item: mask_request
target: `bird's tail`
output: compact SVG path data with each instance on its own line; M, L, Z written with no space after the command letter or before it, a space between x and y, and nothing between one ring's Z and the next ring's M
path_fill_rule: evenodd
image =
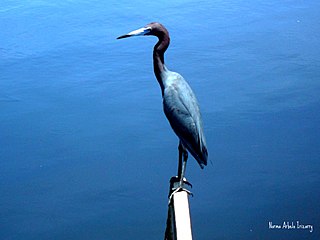
M195 159L197 160L199 164L202 169L205 167L203 166L207 166L208 154L208 153L207 149L205 145L203 145L201 149L201 151L197 158Z

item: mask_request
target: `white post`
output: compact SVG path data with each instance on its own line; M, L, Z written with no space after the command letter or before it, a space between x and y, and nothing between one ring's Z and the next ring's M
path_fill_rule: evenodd
M190 215L189 202L188 198L189 194L188 190L182 190L174 193L171 197L170 202L168 207L168 211L167 226L165 234L165 240L192 240L192 235L191 222ZM174 187L177 187L178 183L172 181L173 177L170 182L170 187L169 196L172 194Z
M188 193L185 191L181 191L176 193L173 195L173 200L175 219L175 224L176 230L177 240L192 240L191 222L190 218L190 214L188 197Z

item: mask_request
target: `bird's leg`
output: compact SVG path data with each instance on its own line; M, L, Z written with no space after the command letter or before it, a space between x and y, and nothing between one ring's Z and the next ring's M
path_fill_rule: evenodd
M188 182L184 176L185 174L187 161L188 157L188 153L186 149L180 141L178 149L179 151L178 173L178 176L176 177L171 178L170 183L171 181L172 187L173 185L172 191L169 197L169 205L170 203L172 198L175 193L181 191L185 191L190 194L192 195L192 193L184 187L185 184L191 187L193 186Z
M178 177L180 180L179 186L182 187L183 187L184 183L185 183L189 185L190 184L186 181L184 181L184 176L185 174L187 161L188 157L188 153L184 146L183 146L180 141L179 148L179 158L180 156L179 163L179 168ZM182 158L183 155L183 160Z
M178 149L179 155L178 164L178 168L177 179L181 180L179 179L181 179L182 171L183 162L182 158L183 152L183 147L180 141L179 143Z
M186 170L187 166L188 154L187 150L180 141L179 148L179 156L180 154L179 165L180 165L179 168L180 169L178 173L178 178L180 181L180 185L182 188L184 184L186 184L191 187L192 187L192 184L188 182L186 178L184 177Z

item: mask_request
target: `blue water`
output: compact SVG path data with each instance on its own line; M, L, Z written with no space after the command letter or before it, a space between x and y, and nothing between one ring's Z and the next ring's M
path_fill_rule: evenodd
M320 128L320 60L319 1L159 1L155 2L137 1L29 1L5 0L0 3L0 191L0 239L163 239L166 221L168 184L170 177L176 174L178 141L163 114L160 89L152 71L152 49L157 39L149 37L116 40L116 37L156 20L163 23L171 33L171 44L166 55L166 63L169 69L179 72L188 80L200 102L211 163L203 171L191 157L187 169L187 178L193 185L194 196L190 201L194 239L320 239L320 209ZM269 229L268 223L281 224L285 221L290 221L313 225L313 231L297 229Z

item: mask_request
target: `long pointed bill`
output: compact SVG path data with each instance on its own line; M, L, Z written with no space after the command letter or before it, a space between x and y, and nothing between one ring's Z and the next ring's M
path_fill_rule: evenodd
M151 31L151 28L149 27L144 27L133 31L121 36L117 37L117 39L120 39L134 36L138 36L145 35Z

